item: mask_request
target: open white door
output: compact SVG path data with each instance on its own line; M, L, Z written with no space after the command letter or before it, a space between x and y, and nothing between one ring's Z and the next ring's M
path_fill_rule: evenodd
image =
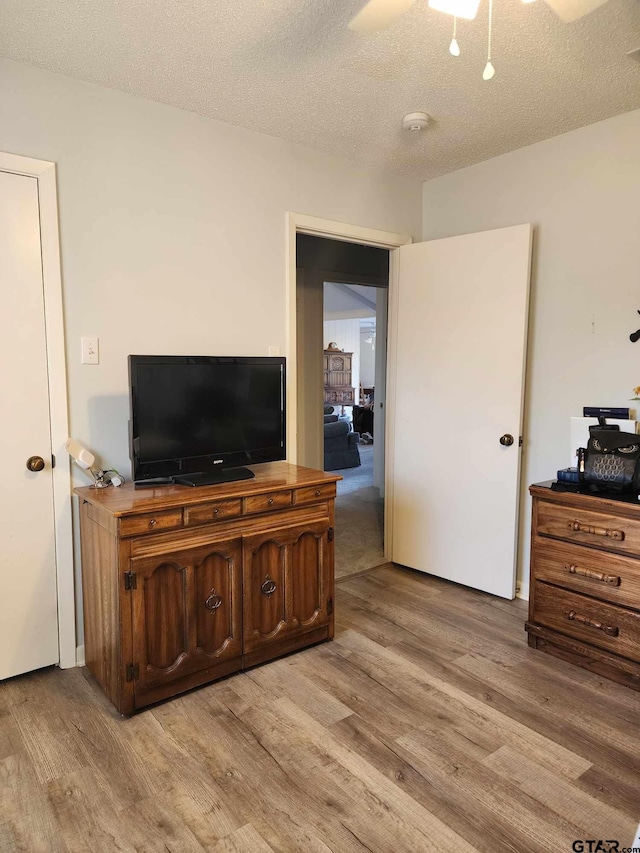
M532 232L532 225L519 226L409 245L398 248L399 280L395 325L396 349L393 372L395 396L393 418L392 561L505 598L514 597L520 451ZM514 437L511 446L499 443L504 436Z

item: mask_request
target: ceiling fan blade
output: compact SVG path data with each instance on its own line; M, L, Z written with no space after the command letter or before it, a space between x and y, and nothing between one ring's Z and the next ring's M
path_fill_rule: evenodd
M416 0L369 0L361 10L349 23L349 29L358 32L373 32L389 28Z
M606 0L545 0L548 6L565 22L571 22L580 18L588 14L606 2Z

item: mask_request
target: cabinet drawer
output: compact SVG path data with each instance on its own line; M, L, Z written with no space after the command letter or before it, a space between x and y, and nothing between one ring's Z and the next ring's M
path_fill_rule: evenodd
M273 492L243 498L243 510L244 514L250 514L263 512L287 507L292 505L292 494L290 490Z
M169 529L178 528L182 526L183 517L181 508L179 509L122 517L120 519L120 536L127 536L156 532Z
M547 539L537 538L534 542L533 569L533 579L549 582L596 598L638 609L640 609L640 560L609 554L595 549L557 542Z
M538 581L535 585L534 597L533 622L548 627L597 647L608 650L635 661L640 661L640 614L572 592L554 587Z
M538 506L537 532L542 535L551 536L582 544L591 545L612 551L636 554L640 551L640 521L619 516L565 506L544 501L539 501Z
M242 512L242 504L240 499L229 499L210 503L199 506L185 508L185 525L189 526L207 523L218 520L234 517L239 517Z
M334 498L336 494L336 487L334 482L324 484L296 489L293 494L293 504L298 505L308 503L312 503L321 500Z

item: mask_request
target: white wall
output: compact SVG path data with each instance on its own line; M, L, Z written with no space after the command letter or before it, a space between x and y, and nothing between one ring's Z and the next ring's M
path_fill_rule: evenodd
M57 162L71 433L112 466L129 473L127 438L127 355L131 353L202 354L266 354L271 344L285 349L285 213L290 211L418 236L421 222L421 188L419 182L381 174L340 159L172 108L0 59L0 150ZM100 365L80 366L80 336L100 336ZM78 482L90 482L80 474Z
M535 224L529 357L524 451L520 578L527 584L530 502L525 490L530 483L553 478L558 468L568 466L569 417L581 414L583 405L627 406L634 386L640 384L640 343L630 344L629 334L640 327L640 154L640 111L634 111L502 156L423 184L423 239L432 239L528 222Z
M360 328L360 381L364 387L375 387L375 346L376 332L369 327L365 329Z

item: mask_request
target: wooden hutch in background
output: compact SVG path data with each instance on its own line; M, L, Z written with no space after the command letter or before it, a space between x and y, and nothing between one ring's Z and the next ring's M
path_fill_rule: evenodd
M323 357L324 387L324 401L325 405L344 406L352 406L356 403L355 390L352 384L352 363L353 353L341 351L335 344L330 343L328 348L324 350Z

